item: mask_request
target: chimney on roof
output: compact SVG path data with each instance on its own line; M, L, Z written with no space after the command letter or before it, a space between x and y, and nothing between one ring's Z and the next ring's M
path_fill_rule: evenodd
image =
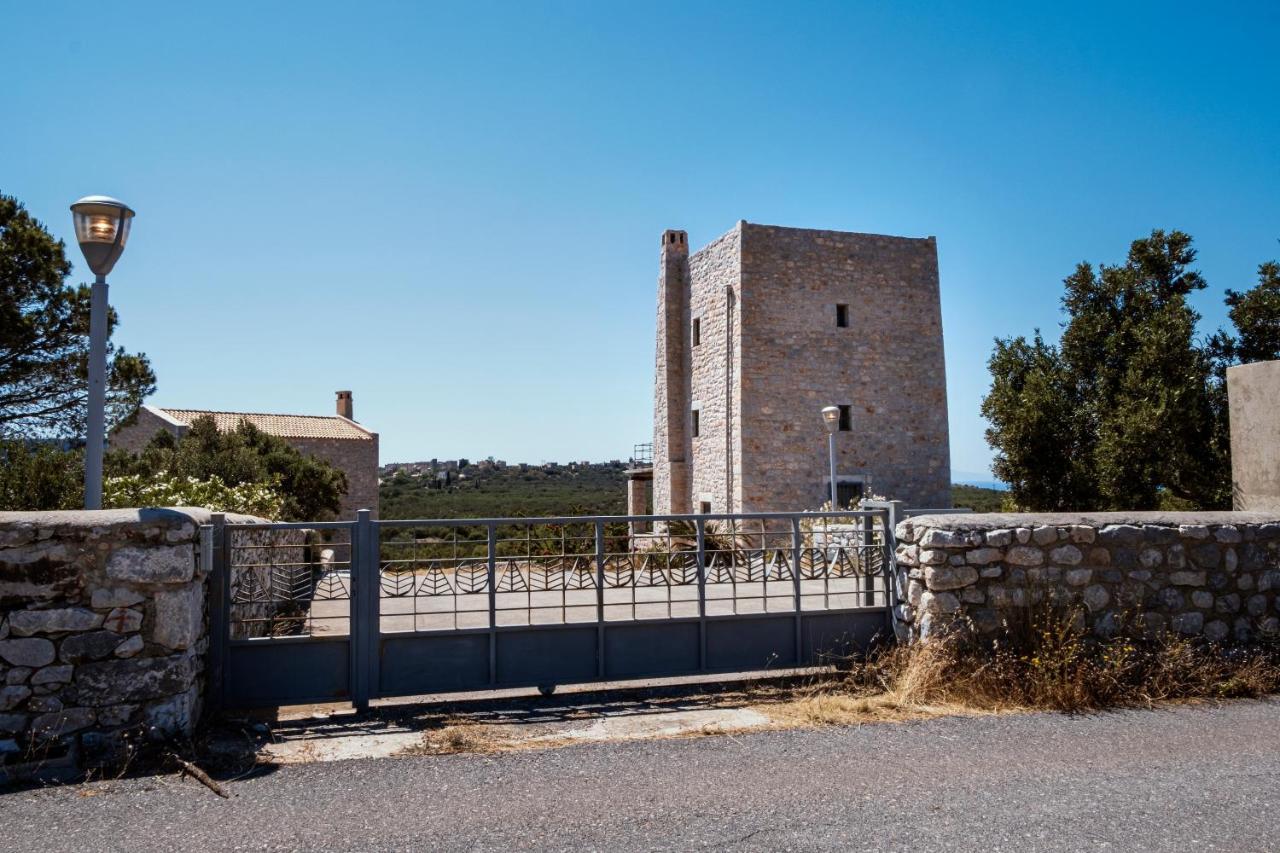
M353 413L353 407L352 392L348 390L340 390L336 392L336 414L349 420L354 420Z

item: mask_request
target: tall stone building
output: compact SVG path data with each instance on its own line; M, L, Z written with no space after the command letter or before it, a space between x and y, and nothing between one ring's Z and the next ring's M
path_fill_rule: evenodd
M919 507L951 506L948 422L936 244L935 238L909 238L738 223L732 230L690 255L685 231L663 233L659 281L652 479L654 513L793 511L818 508L830 495L827 441L819 410L833 404L841 408L841 431L837 433L837 484L843 506L869 491ZM629 495L633 512L643 504L646 473L636 469Z
M210 416L222 433L234 430L243 419L266 433L280 437L301 453L318 457L345 472L349 488L341 503L339 520L353 519L358 509L369 509L376 518L379 506L378 474L379 458L377 433L369 430L354 420L352 391L337 391L335 414L327 416L233 412L142 406L133 422L114 431L110 438L110 447L137 453L160 431L167 431L180 438L197 417Z

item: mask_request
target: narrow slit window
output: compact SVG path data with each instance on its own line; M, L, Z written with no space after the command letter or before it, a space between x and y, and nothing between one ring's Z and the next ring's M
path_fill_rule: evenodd
M699 510L700 514L711 514L711 503L707 501L701 501Z
M692 322L692 345L697 347L700 343L700 318L694 318Z
M836 304L836 321L837 327L846 328L849 326L849 314L848 310L849 306L846 304Z
M839 405L839 431L851 431L851 405Z
M700 436L700 412L697 408L692 411L692 436L696 438Z

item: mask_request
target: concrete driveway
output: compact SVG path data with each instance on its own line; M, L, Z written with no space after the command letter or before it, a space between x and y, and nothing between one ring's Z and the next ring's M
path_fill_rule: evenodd
M289 850L730 849L949 850L1277 850L1274 816L1280 806L1280 701L1072 717L1044 714L766 732L757 734L590 745L524 752L349 761L288 767L228 783L235 797L224 801L194 782L167 776L0 794L0 850Z

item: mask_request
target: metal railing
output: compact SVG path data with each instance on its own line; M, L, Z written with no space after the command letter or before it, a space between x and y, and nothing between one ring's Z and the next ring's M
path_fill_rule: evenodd
M651 466L653 463L653 444L651 443L641 443L633 445L633 450L631 458L631 464L637 466Z
M889 606L887 514L879 511L813 513L398 520L361 519L355 523L227 525L230 638L235 639L347 635L350 631L353 595L375 563L378 633L431 632L507 627L786 613ZM650 532L633 534L636 523L644 524Z

